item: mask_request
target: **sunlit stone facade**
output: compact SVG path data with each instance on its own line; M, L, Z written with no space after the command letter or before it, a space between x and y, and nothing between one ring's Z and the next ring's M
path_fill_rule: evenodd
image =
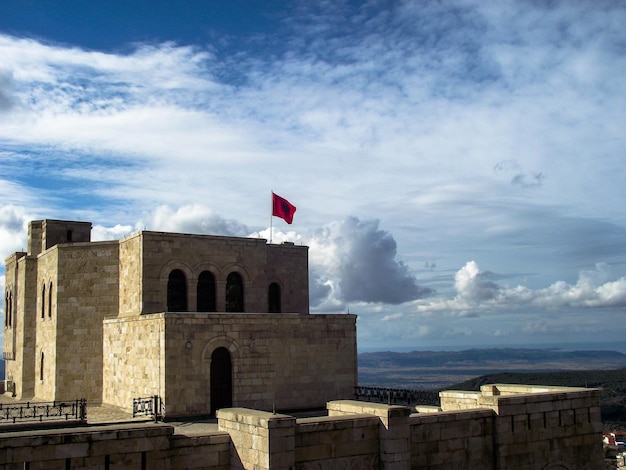
M356 316L347 314L309 315L308 248L290 243L269 244L263 239L242 238L143 231L116 241L90 242L91 223L45 220L30 222L28 252L17 252L6 260L4 356L9 389L17 398L46 400L80 398L130 409L133 398L159 395L169 416L213 414L218 407L243 406L265 409L323 408L328 400L351 397L356 383Z

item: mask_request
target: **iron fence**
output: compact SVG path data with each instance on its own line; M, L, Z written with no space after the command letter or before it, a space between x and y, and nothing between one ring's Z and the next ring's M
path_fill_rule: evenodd
M87 422L87 408L85 399L71 400L73 401L60 400L49 402L0 403L0 424L24 422L32 422L57 421L61 420Z
M431 390L420 390L400 389L377 387L357 386L355 389L355 396L357 400L363 400L372 402L399 405L422 405L439 406L439 392Z
M165 405L157 394L149 397L133 398L133 417L140 416L150 416L156 421L163 420L165 415Z

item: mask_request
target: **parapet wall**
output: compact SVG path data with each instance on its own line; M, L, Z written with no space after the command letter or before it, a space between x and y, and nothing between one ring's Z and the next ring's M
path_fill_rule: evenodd
M218 429L201 435L186 436L174 434L174 427L166 424L125 425L33 432L0 434L0 468L38 468L193 469L221 470L232 469L274 470L336 468L362 468L448 470L453 467L468 470L583 470L604 468L599 404L600 390L593 389L546 388L535 394L522 394L520 388L511 389L502 385L492 385L479 392L442 392L442 405L452 406L457 394L460 406L467 407L470 399L489 404L479 408L448 411L429 408L426 412L412 413L409 407L344 400L328 402L328 416L295 419L288 415L242 408L218 409Z
M273 415L240 408L218 411L220 429L228 431L233 441L232 458L240 458L239 463L230 468L278 469L339 468L366 468L448 470L453 467L468 470L542 470L549 468L564 470L583 470L603 468L602 436L599 409L600 391L595 389L561 388L544 387L535 394L524 394L524 387L492 385L478 392L442 392L442 410L412 414L409 407L344 400L328 402L328 417L296 420L285 415ZM477 404L484 401L489 406L469 408L471 399ZM445 411L444 402L447 407L458 406L461 410ZM279 439L274 446L273 434ZM256 426L248 425L252 419Z
M510 465L527 465L520 468L532 468L533 463L539 459L548 462L576 463L577 467L569 468L601 468L603 462L595 457L603 450L598 438L602 432L601 418L599 402L600 390L556 388L532 391L529 395L512 394L520 389L509 392L506 387L499 386L498 390L503 393L497 401L497 414L495 436L500 468L506 468Z
M300 469L312 469L325 468L324 463L332 462L335 468L379 468L379 418L366 414L362 415L304 418L296 420L295 449L295 459L296 467Z
M495 463L494 434L495 420L494 411L486 409L469 410L411 415L409 420L410 430L411 454L410 467L424 469L448 469L457 468L467 470L474 470L496 469Z
M228 470L230 466L230 437L224 433L216 433L206 436L190 437L174 435L174 426L162 424L144 424L140 425L119 425L17 432L7 432L0 434L0 469L24 468L51 469L70 468L74 470L110 469L151 469L155 470L180 469Z
M454 416L461 416L460 410L485 409L494 412L490 432L493 439L493 468L509 468L530 469L543 468L538 462L558 464L565 469L602 468L601 424L600 405L600 390L595 389L498 384L483 385L480 392L446 391L440 393L441 408ZM435 469L443 467L423 467ZM489 468L479 466L471 468Z

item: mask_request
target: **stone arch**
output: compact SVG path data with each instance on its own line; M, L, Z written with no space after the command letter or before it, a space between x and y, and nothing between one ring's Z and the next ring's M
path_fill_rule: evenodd
M561 461L556 461L558 462L554 462L550 463L544 467L543 468L542 470L571 470L570 466L565 463Z
M245 267L240 264L236 263L230 263L225 265L221 271L223 277L224 273L226 276L232 272L236 272L242 276L244 283L249 284L252 279Z
M235 263L229 263L222 268L223 277L218 282L221 286L221 293L224 304L224 312L245 312L246 308L246 293L251 283L251 277L245 268L241 264ZM234 273L240 276L242 282L241 286L242 290L239 297L242 304L237 307L233 307L233 305L229 305L229 299L235 292L228 292L229 285L228 278Z
M190 294L189 287L192 283L194 279L193 272L187 264L177 261L170 261L162 267L159 275L160 289L162 301L162 309L165 311L175 311L169 309L168 300L168 286L170 279L170 274L175 270L183 271L186 282L186 288L187 292L185 298L186 302L186 306L185 310L175 310L178 311L187 311L188 306L193 304L190 300Z
M229 402L228 398L230 398L230 406L236 402L237 392L235 379L237 375L239 366L240 347L238 343L230 337L222 336L211 339L205 344L201 353L201 358L209 377L209 389L210 413L214 414L219 407L223 407ZM220 389L220 384L215 383L216 378L215 373L219 378L219 372L224 373L224 369L218 370L220 366L224 366L224 364L214 364L215 359L219 362L220 358L214 355L217 350L223 350L227 351L230 358L230 391L227 386ZM221 393L226 394L219 397L214 397L213 393ZM214 398L218 399L215 402Z
M196 274L200 273L204 271L209 271L213 273L217 280L223 275L220 267L215 264L210 262L203 261L198 263L193 266L193 272Z
M224 347L228 349L233 359L237 360L239 357L240 346L235 340L229 337L225 336L220 336L212 339L206 342L202 349L201 356L202 361L210 361L211 355L214 349L216 349L219 347Z
M183 262L177 261L170 261L161 268L159 275L159 279L162 281L167 282L168 277L170 272L175 269L178 269L184 272L186 277L188 281L195 280L194 272L189 265Z

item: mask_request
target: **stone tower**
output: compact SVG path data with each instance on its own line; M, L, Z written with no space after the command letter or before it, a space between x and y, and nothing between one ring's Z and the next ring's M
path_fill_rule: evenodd
M3 349L10 389L19 397L46 400L81 398L128 408L136 397L159 395L170 416L208 414L223 406L246 406L264 409L322 408L327 400L351 396L357 383L356 360L356 316L347 314L309 315L308 248L288 243L277 245L258 239L142 231L120 240L97 242L90 241L91 223L49 220L30 223L28 253L18 252L6 259L5 320L5 341Z

